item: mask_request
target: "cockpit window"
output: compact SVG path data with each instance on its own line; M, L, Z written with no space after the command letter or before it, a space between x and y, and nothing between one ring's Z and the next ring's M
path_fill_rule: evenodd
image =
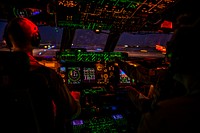
M165 52L167 43L171 38L172 33L142 33L134 32L130 33L128 32L125 32L121 33L113 52L127 52L129 57L145 56L159 56L164 57ZM102 52L105 50L108 39L110 32L109 30L103 30L99 33L94 31L95 30L81 29L76 29L74 32L73 38L71 44L66 44L72 48L83 48L87 50L89 52ZM61 42L67 38L71 36L65 36L64 32L64 28L60 27L46 26L39 26L39 30L41 35L41 41L39 49L44 49L41 51L37 52L37 56L38 56L46 55L55 56L56 52L60 50L62 44L67 45L64 43L71 43L67 41L63 42ZM3 33L4 28L7 22L1 21L0 24L0 32ZM3 42L3 39L1 35L0 41ZM51 49L55 49L53 51L53 53ZM67 32L66 35L68 34Z
M56 27L46 26L40 26L38 27L40 32L41 38L41 43L40 45L45 47L47 45L56 46L54 47L59 48L60 46L63 32L63 28ZM47 46L46 48L48 48Z
M103 51L108 37L109 31L101 31L101 33L96 33L95 31L91 30L78 29L75 31L75 35L73 41L72 48L87 48L85 49L89 52L101 52Z
M172 33L136 33L138 32L133 33L123 32L120 37L114 50L114 52L128 52L129 57L146 56L164 56L163 53L164 55L166 51L165 50L167 42L171 39ZM157 48L159 45L160 49Z
M0 48L4 47L5 43L3 40L3 37L4 29L7 23L5 22L7 21L1 21L0 19Z

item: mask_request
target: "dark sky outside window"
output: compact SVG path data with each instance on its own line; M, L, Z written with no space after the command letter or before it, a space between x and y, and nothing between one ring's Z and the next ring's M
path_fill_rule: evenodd
M172 34L155 34L157 33L153 34L133 34L125 32L120 36L118 43L116 44L120 45L124 45L126 44L132 46L137 46L135 45L144 46L155 46L155 44L159 44L163 46L165 46L168 40L169 41L170 39Z
M98 34L91 30L89 30L77 29L75 33L74 39L73 42L72 48L77 48L81 47L82 48L86 48L87 50L92 49L94 50L99 49L103 49L105 46L108 35L109 34L105 34L109 32L110 31L102 31L106 33L100 33Z
M155 33L154 34L150 33L144 34L133 34L124 32L120 37L116 46L114 50L116 53L117 51L124 52L128 52L129 54L129 56L156 56L163 57L163 54L160 53L156 51L155 45L158 44L166 47L167 42L171 39L172 34L171 33L167 34ZM146 50L149 52L147 53L140 53L140 50ZM131 46L126 48L125 45Z
M141 47L147 47L145 46L155 47L156 44L159 44L163 46L166 46L166 44L170 39L172 34L157 34L159 33L151 34L133 34L125 32L123 33L122 33L120 37L116 47L118 47L126 45L135 46L139 45ZM103 33L97 34L93 31L89 30L78 29L77 31L76 29L75 36L73 42L73 46L71 47L78 48L80 47L83 48L97 50L97 49L102 48L102 50L105 46L108 35L108 34ZM107 31L102 31L108 33L110 33Z
M47 43L51 43L55 45L60 45L62 37L63 29L63 28L56 27L46 26L40 26L38 27L40 32L41 38L41 43L43 44Z

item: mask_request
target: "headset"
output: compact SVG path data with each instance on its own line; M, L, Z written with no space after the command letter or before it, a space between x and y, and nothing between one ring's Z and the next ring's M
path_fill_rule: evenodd
M5 27L4 31L3 38L6 42L7 47L11 49L13 47L9 37L9 34L14 34L18 36L19 35L20 37L20 34L25 37L26 35L24 34L31 34L31 43L33 47L38 47L40 43L41 39L41 38L38 28L33 22L26 18L22 17L18 17L14 18L10 21L8 23ZM25 33L23 30L24 26L19 24L24 21L25 25L28 25L32 27L30 33ZM13 33L15 32L20 32L18 33Z

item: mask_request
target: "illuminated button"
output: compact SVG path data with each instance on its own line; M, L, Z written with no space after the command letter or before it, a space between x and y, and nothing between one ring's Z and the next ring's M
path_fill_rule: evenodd
M97 71L102 71L103 67L103 65L99 64L96 65Z

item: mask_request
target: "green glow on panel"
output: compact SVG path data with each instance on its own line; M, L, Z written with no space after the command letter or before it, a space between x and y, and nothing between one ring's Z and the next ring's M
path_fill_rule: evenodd
M60 59L64 60L65 61L69 61L76 62L74 61L88 62L105 61L112 61L116 59L116 58L121 59L122 59L122 60L127 58L127 55L123 53L119 52L81 52L65 51L60 54Z

